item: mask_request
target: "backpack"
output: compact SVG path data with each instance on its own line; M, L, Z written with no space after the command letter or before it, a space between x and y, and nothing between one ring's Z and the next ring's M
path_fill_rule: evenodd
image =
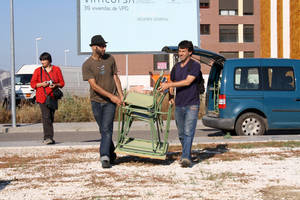
M203 78L201 70L200 69L200 73L198 77L196 77L197 85L198 90L200 94L203 94L205 91L205 85L204 87L205 82L204 78ZM175 69L172 69L171 74L171 80L175 80L175 75L176 67L177 66L173 67ZM191 70L191 65L188 65L187 71L190 72Z

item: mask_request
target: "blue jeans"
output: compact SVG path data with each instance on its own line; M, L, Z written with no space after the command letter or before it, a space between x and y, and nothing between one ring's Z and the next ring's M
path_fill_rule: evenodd
M101 136L100 149L99 147L100 153L100 157L111 158L112 155L115 149L112 139L113 129L113 122L115 114L116 106L115 104L111 103L100 103L92 101L91 100L92 109L94 116L95 119L98 125Z
M182 147L182 154L181 159L186 158L190 160L191 160L191 150L195 132L196 127L198 119L199 105L189 105L191 106L177 107L176 106L175 111L176 127L177 125L179 139L181 143Z

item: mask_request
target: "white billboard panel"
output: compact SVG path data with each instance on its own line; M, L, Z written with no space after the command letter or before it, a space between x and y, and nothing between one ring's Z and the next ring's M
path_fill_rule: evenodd
M167 45L176 45L182 40L191 40L195 46L200 46L200 33L199 0L78 0L78 47L79 54L83 54L91 52L90 45L90 40L93 35L101 34L108 43L108 51L111 53L122 53L157 52Z

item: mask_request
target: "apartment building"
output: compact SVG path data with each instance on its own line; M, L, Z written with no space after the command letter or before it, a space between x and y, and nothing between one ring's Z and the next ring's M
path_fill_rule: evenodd
M199 0L200 14L200 38L201 42L200 47L220 54L227 58L247 58L256 57L295 58L300 59L300 0ZM174 64L174 59L166 55L156 55L148 54L146 55L129 55L128 58L129 67L127 73L125 67L125 55L116 55L117 61L121 75L128 74L132 76L148 75L150 73L157 74L164 69L167 74ZM202 71L205 75L209 73L210 67L202 64Z
M227 58L237 58L260 57L260 9L259 0L200 0L200 28L201 48L213 51L223 55Z

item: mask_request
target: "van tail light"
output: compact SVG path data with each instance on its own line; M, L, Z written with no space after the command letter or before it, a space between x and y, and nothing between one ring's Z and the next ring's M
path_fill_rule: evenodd
M219 104L218 105L219 109L225 109L226 107L226 96L222 94L220 94L219 97Z

